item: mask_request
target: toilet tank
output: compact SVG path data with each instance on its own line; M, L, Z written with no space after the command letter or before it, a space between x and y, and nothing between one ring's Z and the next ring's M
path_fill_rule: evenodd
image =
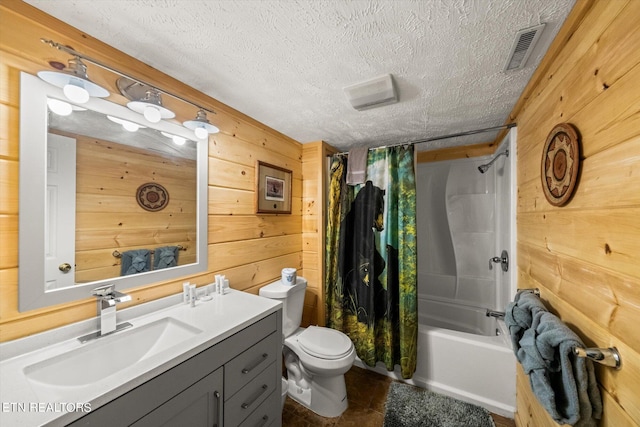
M259 291L260 296L281 301L283 304L283 335L287 337L297 330L301 323L303 308L304 304L305 290L307 286L307 281L302 277L297 277L296 285L285 285L279 280L263 287Z

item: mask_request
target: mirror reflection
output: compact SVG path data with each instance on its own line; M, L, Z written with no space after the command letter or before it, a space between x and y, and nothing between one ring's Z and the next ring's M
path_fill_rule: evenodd
M177 279L207 271L207 212L208 146L206 138L198 139L193 131L172 120L151 123L141 114L114 102L93 98L80 106L69 104L62 90L27 73L21 73L20 117L19 274L19 311L25 311L90 297L93 288L110 283L120 290ZM67 104L60 110L60 101Z
M182 265L195 262L197 153L196 142L153 129L87 109L77 109L66 115L57 114L49 108L47 146L47 225L45 237L48 249L45 283L48 290Z

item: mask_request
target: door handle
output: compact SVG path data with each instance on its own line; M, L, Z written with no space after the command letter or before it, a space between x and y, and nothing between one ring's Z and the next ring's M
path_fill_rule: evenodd
M221 427L223 426L222 405L222 397L220 392L216 390L213 394L216 401L215 403L216 407L217 415L217 423L212 427Z
M72 268L72 266L68 263L63 263L59 265L58 269L64 273L68 273Z

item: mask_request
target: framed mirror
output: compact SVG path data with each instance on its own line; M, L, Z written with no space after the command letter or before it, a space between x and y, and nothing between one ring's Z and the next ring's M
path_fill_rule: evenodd
M61 90L27 73L21 73L20 119L19 248L19 311L25 311L90 297L92 288L111 283L119 290L127 289L196 274L207 270L207 186L208 145L206 140L198 140L191 131L173 122L148 123L141 115L110 101L93 98L65 115L52 113L56 100L68 102Z

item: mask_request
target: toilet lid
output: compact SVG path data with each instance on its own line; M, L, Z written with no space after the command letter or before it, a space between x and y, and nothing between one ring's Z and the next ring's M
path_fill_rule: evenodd
M298 336L298 342L301 348L307 353L315 357L326 359L338 359L347 355L352 350L352 343L348 336L341 332L336 330L323 327L310 326Z

